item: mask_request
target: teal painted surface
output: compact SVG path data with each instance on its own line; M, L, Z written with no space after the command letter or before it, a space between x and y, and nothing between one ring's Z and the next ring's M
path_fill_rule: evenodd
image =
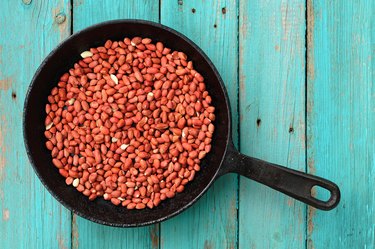
M109 241L113 248L159 248L159 224L140 228L129 229L113 228L93 223L74 215L73 224L73 249L84 248L98 249L107 248ZM158 1L149 1L145 0L139 1L107 1L85 0L74 0L73 9L73 32L80 30L93 24L108 20L124 18L133 18L144 19L158 22L159 16L159 5Z
M136 249L143 248L158 248L159 244L159 225L154 225L145 227L124 229L122 228L113 228L97 224L74 215L72 231L73 238L72 249L81 248L85 249L88 248L92 249L115 248L127 249L132 248Z
M375 31L374 2L368 0L331 3L319 0L261 1L240 0L200 1L168 0L156 1L74 0L72 6L69 0L0 1L0 248L206 248L375 248L375 190L375 97L374 74ZM219 179L203 198L186 212L159 225L132 229L112 228L96 224L71 214L46 191L35 175L28 161L23 145L21 123L23 102L27 87L36 69L44 57L65 37L92 24L119 18L140 18L163 23L185 34L199 45L214 62L226 84L232 104L233 134L243 153L331 179L339 184L342 190L342 201L336 210L329 212L318 211L245 178L229 175Z
M41 184L29 163L24 147L22 133L22 114L24 100L27 88L36 69L44 58L61 40L70 34L70 14L68 1L58 0L44 2L36 1L27 6L20 1L0 1L0 8L0 210L1 214L0 223L0 248L4 249L13 248L69 248L71 235L70 212L58 203ZM62 20L62 15L65 15L65 21L59 25L56 20Z
M237 8L237 2L228 0L220 1L213 0L207 1L187 1L163 0L161 7L161 23L176 29L189 37L201 47L214 63L222 76L227 88L232 106L233 116L233 136L237 142L237 131L238 117L237 113L238 91L237 71L238 63L238 42L237 37L238 31ZM194 205L182 214L175 218L161 224L161 248L230 248L237 248L237 175L227 175L218 180L204 196ZM205 80L209 82L210 78Z
M240 7L240 121L240 152L256 157L303 171L305 170L305 7L304 1L283 1L279 3L262 1L242 1ZM241 177L240 182L239 213L239 248L305 248L306 224L305 205L262 185Z
M101 1L91 0L73 0L73 32L76 32L91 25L105 21L117 19L143 19L158 22L159 20L159 2L157 1L140 0L134 1L127 1L105 0Z
M332 212L320 212L309 207L308 240L308 248L375 248L375 242L375 94L374 71L375 36L374 1L348 1L344 4L336 2L314 1L309 4L310 38L308 69L308 152L309 172L327 177L337 182L342 192L342 200L337 209Z

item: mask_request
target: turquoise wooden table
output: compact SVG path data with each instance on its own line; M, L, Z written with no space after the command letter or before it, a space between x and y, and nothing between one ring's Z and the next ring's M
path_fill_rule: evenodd
M374 71L375 33L374 1L274 0L195 0L128 1L94 0L2 0L0 4L0 148L0 249L27 248L91 248L203 248L207 249L226 248L351 248L375 248L375 94ZM32 169L26 156L22 135L22 110L26 90L35 71L44 57L64 38L94 23L118 18L138 18L162 23L182 32L196 42L214 62L226 83L232 105L235 143L243 153L330 179L341 187L342 200L338 207L330 212L318 211L266 187L236 175L228 175L220 179L197 204L180 215L160 224L133 229L112 228L92 223L71 213L56 201L44 188Z

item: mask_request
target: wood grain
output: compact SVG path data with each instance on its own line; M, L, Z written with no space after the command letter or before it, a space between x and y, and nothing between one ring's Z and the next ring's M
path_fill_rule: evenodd
M116 19L141 19L159 22L159 1L149 1L145 0L129 1L104 0L100 1L90 0L73 0L73 16L74 20L73 25L73 31L76 32L80 30L93 24Z
M374 1L348 1L344 3L317 0L308 2L309 39L308 62L308 85L307 92L308 104L307 108L308 162L308 172L326 177L334 181L341 187L342 199L337 209L330 212L321 212L309 207L308 216L308 248L375 248L375 197L374 192L375 174L375 101L374 66L375 37L374 26Z
M161 23L176 29L189 37L206 52L218 69L226 85L232 106L233 135L237 144L237 135L238 113L237 109L238 93L237 69L238 63L238 38L237 2L228 0L220 1L188 1L162 0L161 5ZM182 214L166 222L161 225L161 248L237 248L237 175L227 175L218 180L204 196L197 203ZM208 84L210 79L206 79Z
M292 1L240 1L240 30L239 34L240 54L239 74L240 78L240 144L241 152L265 160L299 170L305 171L305 2L296 0ZM305 205L271 189L242 177L240 181L239 212L239 248L305 248L306 227L305 222Z
M71 229L70 212L60 205L47 191L36 176L30 164L24 149L22 127L22 116L24 99L27 88L35 71L42 60L61 40L70 34L70 5L68 0L32 1L24 0L25 4L21 1L0 1L0 150L0 211L2 215L0 225L0 248L69 248L71 243Z
M375 248L375 199L373 187L375 183L375 96L374 69L375 31L374 1L367 0L357 1L289 0L278 1L244 0L195 1L177 0L148 1L81 0L21 0L0 2L0 248L137 248L310 248L351 248ZM54 199L42 185L29 164L24 147L22 133L22 107L28 84L41 61L59 42L70 34L95 23L109 20L135 18L159 21L187 35L205 51L217 67L226 84L232 106L234 139L243 153L330 179L339 184L343 198L337 209L329 212L318 211L241 176L239 184L237 175L228 175L219 180L198 203L182 214L159 225L132 229L111 228L74 216ZM318 191L315 195L320 199L324 195Z
M112 228L96 224L74 215L73 222L73 248L83 248L100 249L108 247L109 245L113 248L159 248L159 225L155 225L146 227L131 229ZM114 19L129 19L134 18L150 20L158 22L159 16L159 5L158 1L149 1L145 0L139 1L114 1L108 0L104 1L86 0L74 0L73 9L73 14L74 18L73 25L73 31L75 32L93 24Z

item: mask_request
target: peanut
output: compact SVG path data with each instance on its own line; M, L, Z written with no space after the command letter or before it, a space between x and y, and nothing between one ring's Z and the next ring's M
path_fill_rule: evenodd
M151 38L126 38L122 41L106 41L103 46L90 49L81 53L81 59L69 70L60 77L60 81L47 98L45 124L46 148L51 151L52 163L64 178L67 185L71 185L91 200L101 197L115 205L120 205L129 209L155 208L161 201L172 198L177 194L183 192L187 183L193 180L200 169L200 163L210 151L214 131L215 107L211 105L212 99L206 89L203 76L193 68L193 64L183 52L173 51L160 42L153 44Z

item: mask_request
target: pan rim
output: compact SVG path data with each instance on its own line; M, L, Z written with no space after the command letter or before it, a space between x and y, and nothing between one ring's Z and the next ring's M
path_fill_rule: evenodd
M114 227L140 227L162 222L179 214L193 205L198 199L204 195L215 180L216 180L227 154L228 146L232 139L231 128L231 109L228 94L222 79L218 71L208 56L204 53L202 49L186 36L179 32L167 26L155 22L137 19L117 19L114 20L102 22L92 25L73 34L63 40L45 57L35 72L26 92L23 108L22 122L23 134L23 140L30 163L39 179L50 194L66 208L75 214L80 216L88 220L104 225ZM222 157L214 175L199 194L194 197L191 201L177 210L157 219L138 223L123 223L124 221L118 223L114 223L101 219L94 218L87 214L76 209L65 201L64 199L59 197L49 186L41 175L36 165L30 150L30 147L26 129L27 125L27 109L31 92L34 88L34 85L44 67L49 62L51 57L58 51L68 42L83 34L104 26L116 24L123 24L125 23L140 24L152 26L154 28L163 29L184 40L198 52L206 61L214 73L224 94L224 100L227 107L228 122L227 125L227 133L225 146Z

